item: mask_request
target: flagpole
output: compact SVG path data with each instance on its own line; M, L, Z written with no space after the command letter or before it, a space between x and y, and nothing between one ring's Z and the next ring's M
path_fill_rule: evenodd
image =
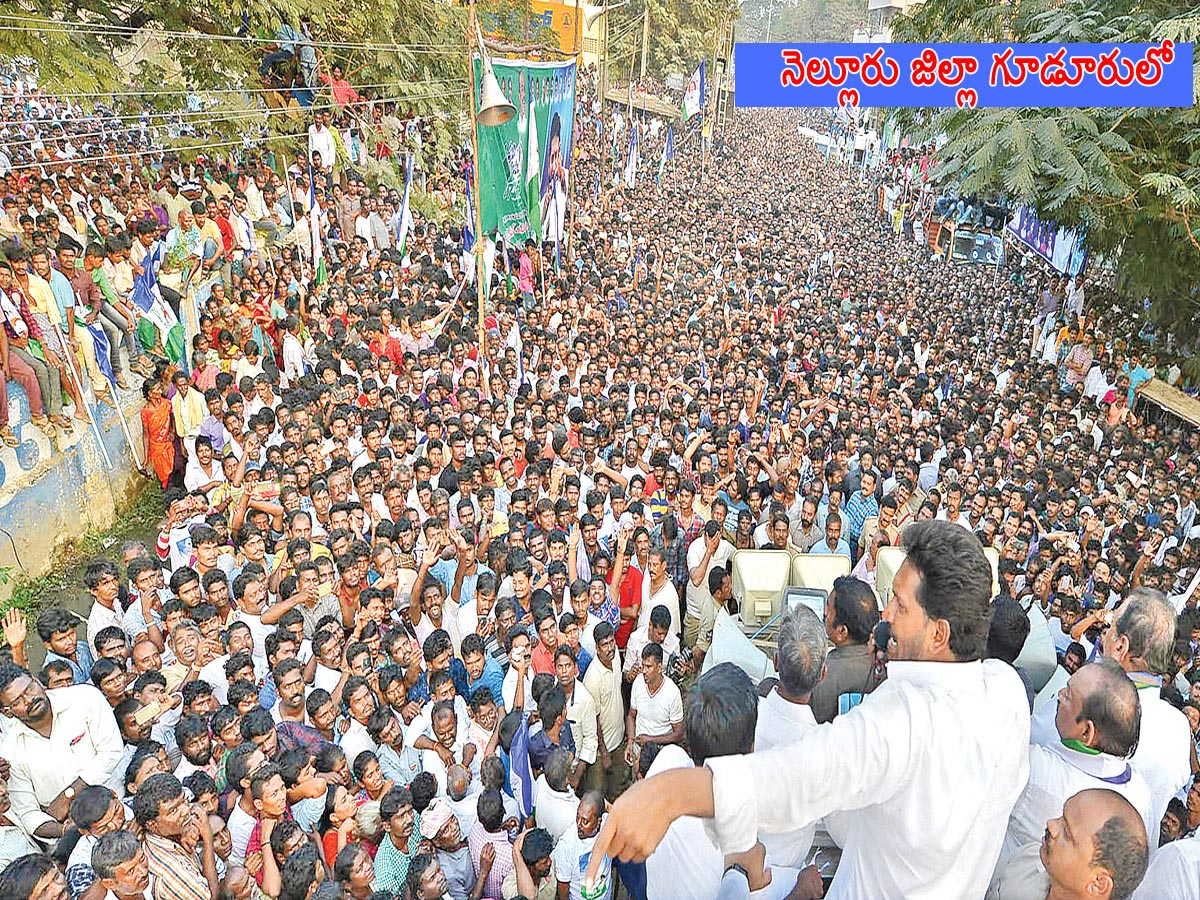
M475 226L477 316L478 320L477 335L482 392L485 396L488 392L487 376L483 370L482 361L488 352L484 324L485 284L484 243L486 239L482 227L482 215L480 169L481 164L478 135L478 99L475 84L474 57L471 51L478 33L475 1L471 0L469 8L470 23L468 37L468 77L470 89L470 114L473 151L473 181ZM482 67L483 47L479 47Z
M114 464L104 442L92 409L88 404L86 399L87 393L82 386L81 379L77 370L75 356L58 323L51 319L51 324L60 344L64 349L64 355L69 375L79 393L80 401L83 406L93 433L96 439L108 470L112 469ZM117 400L115 387L109 385L115 406L120 402Z

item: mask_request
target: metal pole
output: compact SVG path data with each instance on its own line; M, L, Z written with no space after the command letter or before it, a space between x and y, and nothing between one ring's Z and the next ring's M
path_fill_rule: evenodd
M647 0L647 4L644 17L642 43L641 60L640 68L641 70L641 78L645 80L648 57L648 43L650 27L650 13L649 0Z
M478 324L477 329L478 350L481 360L482 394L488 394L487 376L482 362L488 351L486 331L484 327L485 277L484 251L486 238L483 234L480 181L481 177L477 119L478 103L475 85L474 57L471 51L474 45L477 25L475 1L470 2L470 28L468 36L468 52L467 56L470 91L470 115L474 160L473 184L476 237L475 247L476 255L476 283ZM484 53L481 46L479 52Z
M70 377L73 381L79 393L80 401L84 408L90 425L108 469L113 469L113 462L104 442L93 411L87 402L87 395L76 367L75 356L59 325L51 319L51 324L60 344L64 349L64 355ZM119 404L116 394L116 390L110 384L110 389L113 397L114 405Z

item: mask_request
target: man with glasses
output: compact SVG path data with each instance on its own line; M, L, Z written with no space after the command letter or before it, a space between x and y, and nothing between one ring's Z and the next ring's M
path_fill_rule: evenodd
M0 755L11 764L8 782L13 814L28 834L48 840L61 837L73 798L89 784L104 785L122 758L123 746L115 718L104 696L91 685L77 685L48 692L27 670L9 663L0 664L0 711L7 719Z

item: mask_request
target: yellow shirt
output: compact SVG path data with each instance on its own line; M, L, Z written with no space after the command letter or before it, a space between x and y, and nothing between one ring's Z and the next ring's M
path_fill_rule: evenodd
M57 304L49 282L32 273L29 274L27 297L32 311L47 315L54 324L61 327L62 323Z

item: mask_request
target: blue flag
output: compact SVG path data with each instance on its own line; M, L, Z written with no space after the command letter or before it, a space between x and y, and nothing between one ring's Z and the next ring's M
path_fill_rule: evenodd
M674 158L674 146L673 127L668 123L668 129L659 168L657 174L656 183L661 184L666 164L670 160Z
M84 325L93 340L94 348L94 353L99 370L112 386L116 387L116 376L111 366L110 349L110 344L107 337L100 324L97 322Z
M470 253L475 243L475 239L473 231L474 219L474 214L472 188L470 176L464 173L466 189L466 221L462 230L463 248L464 253Z
M527 714L522 714L521 723L513 737L510 748L510 776L512 793L521 811L523 818L528 818L533 812L533 779L529 757L529 739Z

